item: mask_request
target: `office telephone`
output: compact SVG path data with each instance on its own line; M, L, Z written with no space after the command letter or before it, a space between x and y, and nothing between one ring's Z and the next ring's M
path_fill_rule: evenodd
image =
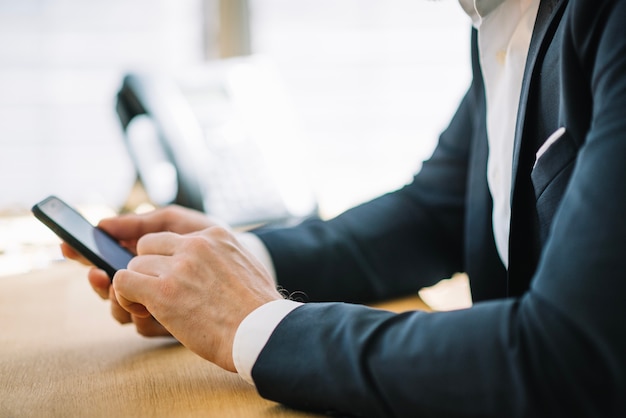
M116 109L124 132L125 143L147 194L156 205L175 203L211 214L234 226L292 222L316 215L317 205L303 168L303 154L292 111L272 63L261 57L246 57L215 61L176 75L133 72L126 74L117 97Z

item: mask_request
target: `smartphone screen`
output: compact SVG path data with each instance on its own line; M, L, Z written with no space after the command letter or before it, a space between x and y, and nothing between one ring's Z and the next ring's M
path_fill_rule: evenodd
M94 226L74 209L55 196L50 196L34 206L32 210L35 216L72 247L96 266L106 271L111 279L117 270L126 268L129 262L134 255L104 231Z

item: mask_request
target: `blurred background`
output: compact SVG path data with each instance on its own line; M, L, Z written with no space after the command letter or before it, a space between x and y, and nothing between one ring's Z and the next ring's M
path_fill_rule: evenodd
M227 58L259 54L271 60L290 103L289 117L297 128L293 141L306 174L306 186L312 189L323 217L331 217L358 203L406 184L430 153L470 81L469 56L470 23L455 0L110 0L102 3L76 0L0 0L0 229L0 275L28 269L51 258L49 250L41 254L31 249L55 239L28 215L31 205L52 193L81 208L98 208L89 214L92 220L123 209L136 186L137 173L126 148L115 108L116 95L127 72L153 70L174 73Z

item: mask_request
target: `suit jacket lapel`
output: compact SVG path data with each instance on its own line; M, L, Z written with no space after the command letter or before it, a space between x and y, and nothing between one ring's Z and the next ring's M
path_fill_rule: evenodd
M527 58L524 78L522 84L515 136L512 166L511 213L509 243L509 263L507 289L508 296L517 296L522 294L528 287L534 273L541 249L539 236L536 230L535 219L536 212L534 194L530 177L537 138L528 137L528 134L533 135L533 131L527 131L526 127L531 123L536 121L527 120L528 103L539 93L534 90L539 80L547 51L560 20L557 16L569 0L541 0Z
M532 87L533 81L537 75L535 72L538 59L545 51L546 35L560 7L566 4L568 0L540 0L540 4L534 30L532 36L526 63L524 77L522 83L518 113L516 122L512 166L512 174L511 203L513 203L513 199L517 174L519 165L520 153L525 121L529 92Z

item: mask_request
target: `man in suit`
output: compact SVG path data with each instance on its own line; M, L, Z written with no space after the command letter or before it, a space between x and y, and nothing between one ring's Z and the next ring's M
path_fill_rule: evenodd
M623 272L626 249L626 116L626 0L460 0L476 26L472 38L473 82L434 152L410 185L353 209L329 221L312 221L285 230L261 230L238 237L197 213L181 208L167 208L142 216L125 216L103 221L101 226L138 251L128 268L117 273L111 287L102 271L90 270L89 278L96 291L112 298L113 315L122 322L132 321L143 335L170 333L199 355L253 382L262 396L299 408L367 416L626 416L626 283ZM461 270L469 274L474 307L455 312L395 314L337 301L366 302L408 294ZM283 289L305 293L313 304L284 300L276 290L272 274ZM66 246L66 255L76 257Z

